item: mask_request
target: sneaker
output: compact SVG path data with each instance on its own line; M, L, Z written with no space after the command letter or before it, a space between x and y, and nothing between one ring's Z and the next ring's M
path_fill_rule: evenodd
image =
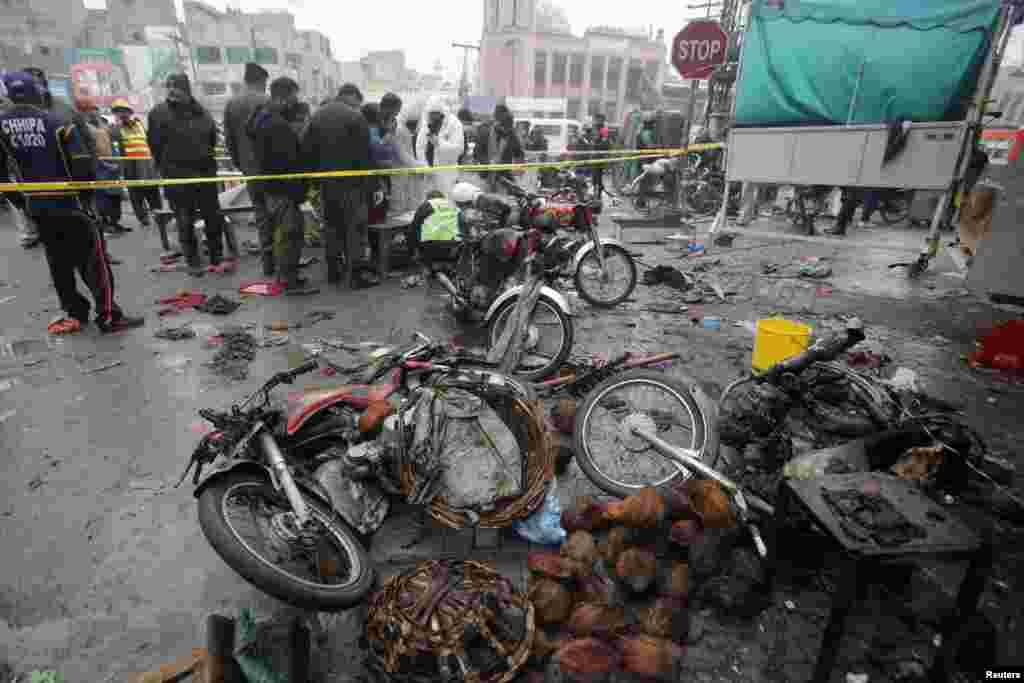
M101 332L106 333L113 333L136 328L143 326L146 322L142 316L136 317L123 315L113 320L97 319L96 323Z

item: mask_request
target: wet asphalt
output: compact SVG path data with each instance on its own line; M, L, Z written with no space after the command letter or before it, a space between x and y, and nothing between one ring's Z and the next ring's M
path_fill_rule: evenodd
M106 337L91 328L71 338L50 339L44 329L58 308L42 249L22 250L10 217L0 212L0 337L0 461L3 471L0 505L0 655L18 671L54 667L70 681L114 681L169 661L202 644L205 616L214 611L232 615L249 606L262 616L281 612L281 605L247 585L213 553L199 530L190 481L173 488L197 439L198 408L219 407L242 396L301 354L300 344L317 336L386 342L404 341L414 329L439 338L463 333L445 315L438 296L421 288L403 289L398 278L371 289L352 293L326 284L322 262L307 271L324 291L309 298L248 297L234 314L221 317L191 311L161 319L156 301L185 289L240 299L238 285L259 278L256 257L245 257L240 273L191 279L183 273L152 273L161 253L157 235L126 218L136 231L109 241L109 251L124 263L115 267L118 300L126 311L147 315L145 328ZM683 358L671 371L694 377L712 397L749 366L752 337L743 324L776 312L810 323L818 330L839 327L842 315L859 314L868 326L869 342L918 374L929 391L962 402L968 419L988 436L993 450L1015 460L1024 404L1024 388L966 368L960 356L972 350L979 330L1018 314L968 296L944 259L919 281L910 282L890 263L911 260L924 234L907 228L881 228L851 236L841 246L740 235L731 248L712 249L703 257L681 257L664 245L635 245L645 265L670 264L720 286L726 303L712 294L683 313L652 313L650 306L678 302L674 292L640 284L632 301L608 313L577 306L577 353L678 350ZM289 343L259 350L245 381L223 380L203 365L215 352L203 343L222 324L254 323L259 331L276 321L301 321L312 311L331 311L335 318L289 332ZM695 680L760 680L769 653L754 630L740 650L731 642L691 648ZM990 609L1005 632L1004 653L1020 640L1018 581L1011 568L1020 551L1009 549L996 574L1011 587ZM813 618L790 633L801 644L788 650L794 670L809 670L821 624ZM159 327L195 324L201 333L195 339L166 342L153 337ZM816 281L784 276L808 260L829 264L833 274ZM560 482L564 497L591 491L574 467ZM358 621L341 616L330 636L351 640ZM628 232L629 240L642 243L675 231L664 229ZM374 555L387 558L395 542L385 533L374 542ZM354 672L350 662L334 662L332 681ZM753 277L767 263L779 264L774 277ZM720 317L719 328L703 326L703 317ZM779 232L788 228L762 220L764 230ZM255 233L240 225L240 239L253 239Z

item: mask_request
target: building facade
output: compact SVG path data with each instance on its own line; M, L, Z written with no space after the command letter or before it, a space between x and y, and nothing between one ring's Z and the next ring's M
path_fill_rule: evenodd
M293 15L286 11L271 11L247 13L231 9L223 12L196 0L189 0L184 3L185 15L185 37L190 48L195 95L215 113L222 112L228 100L243 90L244 64L254 62L263 66L273 78L285 75L295 79L301 87L300 98L315 104L336 93L340 86L341 66L333 57L329 38L317 31L300 31L296 29Z
M84 24L88 13L82 0L0 0L0 67L4 70L15 70L30 66L42 68L51 76L67 76L65 49L73 44L80 27Z
M536 0L483 0L485 13L481 44L479 94L494 97L565 98L566 104L565 117L582 120L597 113L604 113L611 122L619 122L631 109L657 106L665 76L667 50L662 35L660 40L646 32L642 33L606 27L588 29L581 38L570 32L563 16Z

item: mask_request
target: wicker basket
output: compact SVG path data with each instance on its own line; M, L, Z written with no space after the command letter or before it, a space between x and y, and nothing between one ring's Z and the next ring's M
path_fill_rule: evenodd
M450 661L452 654L459 659L459 668L451 673L468 683L509 683L530 657L535 632L534 609L530 600L490 566L476 561L424 561L407 572L392 578L370 599L367 623L367 666L379 679L399 683L439 683L440 677L423 661L436 662L443 658ZM463 641L464 628L474 626L501 658L507 668L485 675L470 669ZM481 603L480 597L488 594L495 595L502 609L515 607L526 616L522 640L517 643L500 641L490 626L495 614ZM438 591L438 576L442 576L443 587ZM433 611L428 611L435 600Z
M526 434L516 434L521 449L527 454L525 491L519 497L497 501L495 509L481 514L476 524L464 513L451 508L443 496L437 496L428 507L429 514L443 526L453 529L460 529L475 526L483 528L503 528L511 526L515 522L526 518L541 506L554 473L557 444L545 427L544 411L541 402L499 396L496 402L495 397L487 397L488 402L500 414L507 411L512 419L502 419L516 432L513 426L525 417ZM412 464L403 465L401 480L403 493L408 495L415 489L416 479Z

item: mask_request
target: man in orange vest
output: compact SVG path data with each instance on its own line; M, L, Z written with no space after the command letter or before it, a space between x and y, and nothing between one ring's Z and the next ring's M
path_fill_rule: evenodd
M112 103L111 108L118 121L111 131L112 140L118 145L119 153L123 160L121 164L125 180L142 180L155 179L157 175L147 142L145 126L140 119L134 116L133 107L124 99L118 99ZM134 213L143 226L150 226L149 212L163 209L163 203L159 186L129 188L129 194Z

